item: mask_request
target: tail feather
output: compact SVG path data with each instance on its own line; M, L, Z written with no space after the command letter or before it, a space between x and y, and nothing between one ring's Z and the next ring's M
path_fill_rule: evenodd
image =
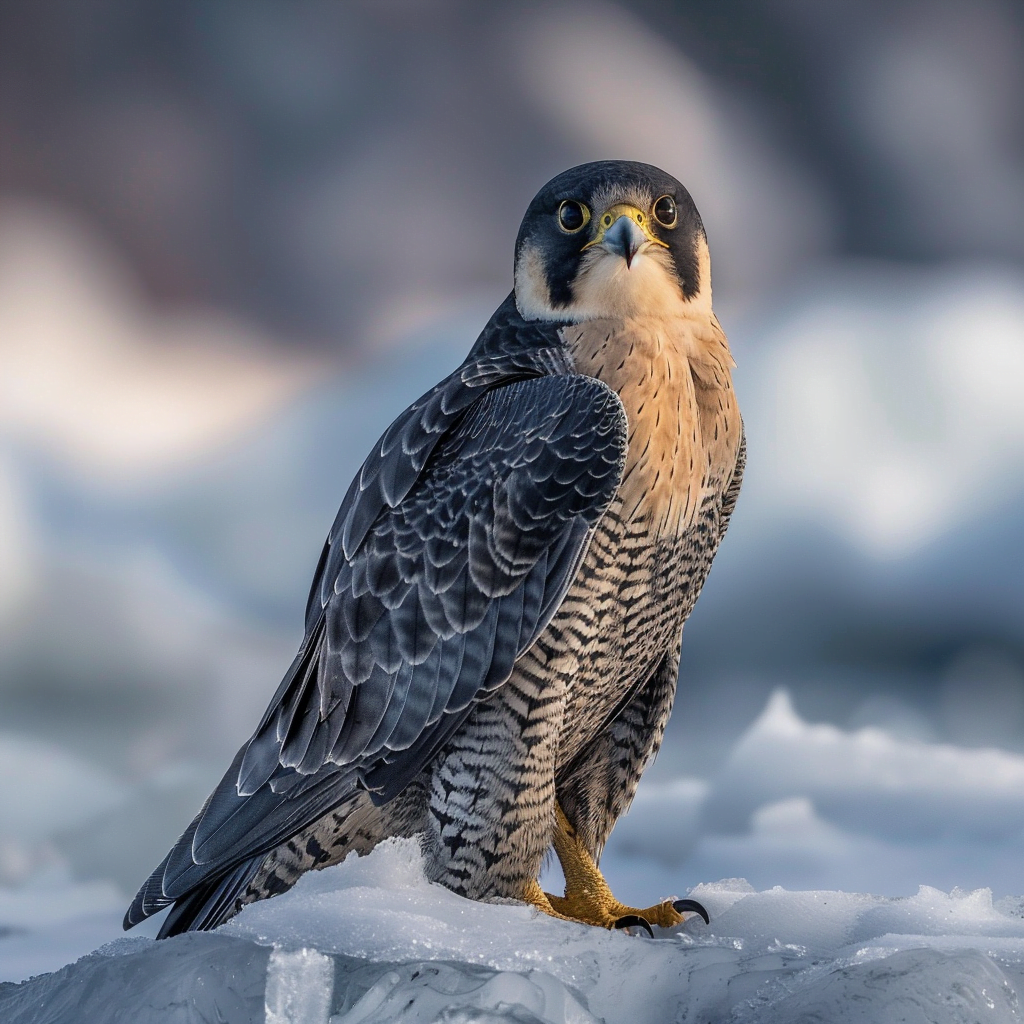
M341 769L333 765L314 776L299 776L294 780L288 778L295 772L283 770L280 782L289 781L279 793L267 782L252 796L239 798L235 786L241 750L220 785L162 862L141 887L122 922L126 930L173 904L173 908L160 933L161 937L189 930L202 930L216 927L238 910L236 902L268 853L309 824L323 816L350 796L355 789L357 774L354 769ZM205 837L205 845L196 841Z
M140 889L127 911L123 920L123 927L126 931L169 905L173 900L163 894L162 885L163 875L167 862L167 856L164 861L155 869Z
M175 897L167 895L164 889L166 872L173 850L171 850L151 874L136 895L123 920L123 927L126 931L164 909L175 901ZM174 850L186 843L190 848L197 827L209 802L194 819L175 845Z
M176 902L164 922L158 934L159 940L189 931L199 931L213 929L224 923L241 908L240 898L256 874L266 855L260 854L241 863L225 875L197 888Z

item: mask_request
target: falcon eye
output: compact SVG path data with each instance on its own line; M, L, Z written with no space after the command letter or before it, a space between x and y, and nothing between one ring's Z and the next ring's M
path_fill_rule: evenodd
M670 228L675 226L677 219L677 208L674 200L670 195L665 195L658 199L653 208L654 215L657 220L662 226Z
M568 233L576 233L586 225L590 218L590 212L586 206L574 200L565 200L560 205L558 211L558 221L561 228Z

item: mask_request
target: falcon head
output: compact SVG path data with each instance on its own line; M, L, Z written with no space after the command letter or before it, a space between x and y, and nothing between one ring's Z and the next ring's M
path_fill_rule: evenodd
M627 161L599 161L573 167L550 180L532 201L524 217L515 248L515 299L523 318L578 322L592 319L692 315L695 306L710 308L710 262L703 224L689 193L674 177L651 165Z

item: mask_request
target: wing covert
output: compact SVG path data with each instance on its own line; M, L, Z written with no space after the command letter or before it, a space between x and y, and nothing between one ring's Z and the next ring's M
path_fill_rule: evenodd
M327 766L353 766L364 783L383 800L399 792L463 718L473 703L506 681L518 656L530 645L552 616L573 577L591 529L608 505L619 484L626 445L625 415L618 397L600 381L577 375L552 375L517 381L486 391L434 446L417 477L393 507L383 507L351 552L338 545L324 564L322 620L307 640L303 670L292 673L245 752L239 775L239 793L255 792L284 766L306 776Z

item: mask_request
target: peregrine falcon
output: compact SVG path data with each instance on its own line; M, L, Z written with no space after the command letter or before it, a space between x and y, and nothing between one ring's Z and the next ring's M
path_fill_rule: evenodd
M472 900L528 902L551 916L607 927L677 925L686 910L706 914L693 900L631 908L614 899L597 866L609 835L661 743L676 691L682 628L697 599L736 502L745 460L744 432L732 384L730 349L712 308L709 252L702 221L685 187L650 164L604 160L568 169L544 186L527 209L515 246L514 290L492 316L461 366L398 416L369 454L344 498L315 572L306 610L304 640L263 718L193 822L139 891L124 920L126 929L171 905L159 936L216 927L250 902L284 892L305 872L369 850L386 837L419 837L427 877ZM543 893L537 877L552 846L565 872L564 896Z

